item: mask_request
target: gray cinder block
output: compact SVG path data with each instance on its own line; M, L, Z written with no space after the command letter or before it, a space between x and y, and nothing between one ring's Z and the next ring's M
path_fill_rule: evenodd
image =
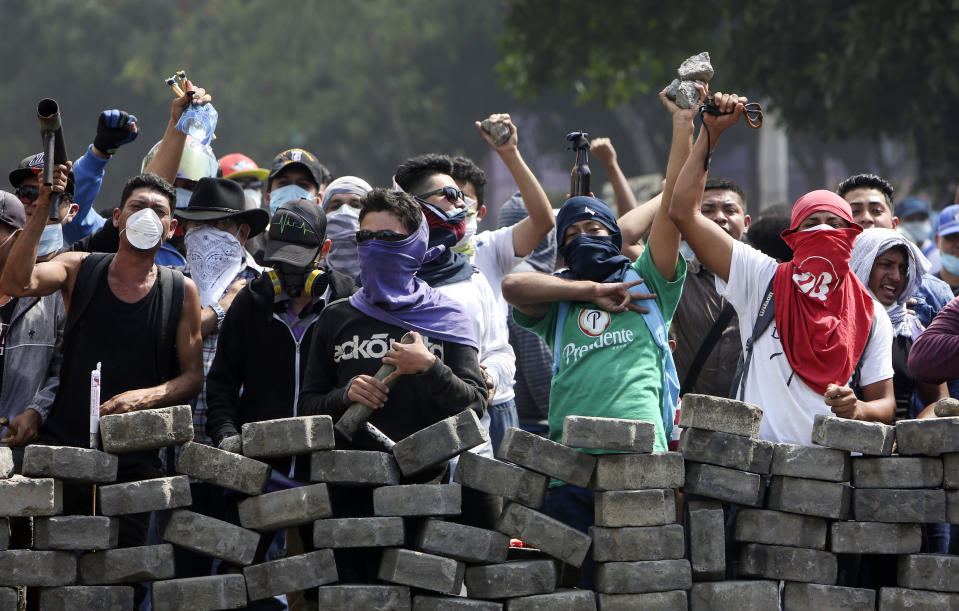
M653 489L649 490L627 490L599 492L594 495L594 524L602 527L655 526L669 524L676 521L675 492L671 489Z
M946 592L959 592L959 557L950 555L934 554L912 554L899 556L897 585L908 588Z
M400 546L404 544L405 536L405 529L403 519L399 517L365 517L361 518L331 518L314 521L313 541L316 548L388 547Z
M937 488L943 485L943 462L941 458L892 456L875 458L859 457L853 459L853 485L857 488Z
M318 609L341 609L345 610L360 609L365 609L389 611L411 611L410 587L394 585L380 585L349 584L321 586L318 590Z
M679 424L683 428L694 428L734 434L758 439L763 412L759 407L743 402L725 398L688 393L683 396L683 401Z
M734 535L736 541L824 550L826 546L827 522L822 518L781 512L772 510L752 509L742 509L737 513Z
M779 609L779 585L778 581L756 580L732 580L728 581L705 582L693 584L689 597L691 611L712 611L720 609L726 609L740 611L765 611Z
M243 566L252 563L261 534L227 522L184 509L179 509L172 512L163 531L163 540L198 553L222 560L232 564Z
M447 594L458 594L462 588L465 570L465 564L456 560L440 556L399 548L389 548L382 553L378 574L378 578L384 581L393 582Z
M790 582L785 584L783 592L783 611L804 611L814 609L840 609L854 611L870 611L875 609L876 590L805 583Z
M944 490L865 489L854 489L853 494L853 514L856 521L871 522L928 523L940 523L946 520L946 494Z
M461 514L462 494L461 485L455 484L416 484L380 487L373 490L374 516L398 516L402 517L425 516L457 515Z
M155 449L182 444L192 440L194 435L192 416L192 411L189 405L143 410L100 417L100 432L103 450L113 454Z
M598 527L590 527L589 534L593 541L592 556L596 562L643 561L651 560L682 559L685 554L685 541L683 527L677 523L663 526L610 528Z
M936 611L959 608L959 594L954 594L910 589L898 587L884 587L879 589L879 610L884 611Z
M0 586L52 587L70 585L76 582L76 556L72 552L60 551L10 550L0 552Z
M454 416L440 421L421 430L397 442L393 449L393 455L403 475L408 476L418 473L432 466L440 464L459 454L479 445L488 440L488 435L473 410L466 410Z
M507 503L495 525L497 530L512 537L516 537L550 555L574 566L580 567L589 549L591 540L589 536L546 515L516 503Z
M706 463L754 473L768 474L773 457L773 443L729 433L718 432L701 429L690 428L683 430L680 439L678 449L687 461Z
M193 611L210 611L245 607L247 602L246 587L244 577L238 574L223 574L154 582L152 589L152 610L157 611L179 611L185 609Z
M509 599L505 608L509 611L596 611L596 604L595 595L591 590L568 589L546 594L533 595Z
M0 516L15 517L38 516L47 516L59 514L62 510L62 485L60 481L50 478L31 478L15 475L7 479L0 479Z
M834 585L837 578L837 560L834 554L823 551L792 547L755 544L746 544L741 551L741 570L744 575L753 575L773 579Z
M922 533L920 524L906 524L871 522L835 522L830 525L830 551L834 553L879 554L902 554L919 553L922 543Z
M653 451L655 439L655 425L651 422L627 419L580 416L571 415L564 419L562 443L568 447L578 448L643 453L649 453Z
M245 528L257 530L273 530L310 522L331 516L332 512L327 485L321 483L273 492L241 501L238 505L240 524Z
M895 427L876 422L869 422L854 420L819 414L815 416L812 434L812 443L821 446L854 452L858 452L866 455L887 456L891 454L896 435Z
M45 611L75 611L81 609L95 609L99 611L127 611L133 608L134 602L134 590L132 586L64 586L52 588L44 588L40 590L39 599L39 607ZM2 594L0 597L0 609L16 609L15 604L12 608L4 606ZM14 596L14 604L17 596Z
M471 452L467 452L460 455L457 468L454 474L454 481L464 486L496 496L501 496L506 500L517 502L535 509L540 508L544 502L548 488L549 478L543 475L512 464L489 458Z
M672 590L674 591L656 592L637 594L604 594L600 593L596 595L600 611L634 611L640 609L644 611L669 611L684 610L688 608L687 593L682 590Z
M267 464L242 455L194 442L189 442L183 446L176 460L178 472L211 484L253 496L261 494L266 490L272 468Z
M783 476L772 476L767 502L767 507L774 510L835 519L844 519L849 516L851 503L852 489L849 484Z
M550 560L531 560L529 561L518 561L470 567L466 570L465 581L469 597L483 599L501 599L554 592L556 585L557 577L555 564Z
M765 492L765 485L763 477L757 474L701 463L687 462L684 490L688 493L749 506L761 506Z
M115 549L83 554L79 561L79 573L81 582L85 585L105 585L169 579L174 577L173 545L168 544L155 545Z
M241 442L244 455L251 457L283 457L309 453L315 451L332 449L334 445L333 423L331 417L326 414L316 416L303 416L246 423L241 426Z
M98 516L54 516L56 517L38 518L34 520L34 549L49 550L102 550L116 547L118 539L119 521L108 517Z
M23 466L22 474L29 477L49 477L70 481L101 484L115 481L117 476L118 462L117 456L91 449L59 446L35 445L24 447Z
M914 455L937 456L946 453L959 452L959 417L947 417L943 418L931 418L915 420L902 420L896 423L897 452L902 455Z
M506 561L510 537L498 532L461 524L432 519L427 521L416 537L414 546L419 550L429 553L450 557L464 562L479 563L500 563Z
M725 553L725 516L721 503L717 501L686 501L686 539L693 578L698 581L724 580L726 570Z
M490 601L475 600L457 596L437 596L420 594L414 597L413 604L413 611L502 611L503 607L502 603Z
M103 486L97 488L98 500L98 511L107 516L113 516L147 512L188 506L192 504L192 497L188 476L175 476L128 482Z
M596 592L614 594L636 594L650 592L677 590L688 590L693 586L689 560L682 560L668 560L633 562L612 562L598 564L596 572Z
M504 436L496 455L500 459L509 461L526 468L555 478L561 481L581 487L588 486L596 464L596 457L570 448L529 432L516 428L509 428Z
M397 485L400 481L400 472L393 455L385 452L354 450L330 450L311 454L310 480L345 486L378 486Z
M678 488L683 486L685 479L685 471L682 454L678 452L655 452L650 454L607 454L596 457L596 465L594 475L588 486L598 491L651 489L662 488Z
M821 480L833 482L849 482L851 475L851 464L849 452L844 450L814 446L806 446L782 443L775 444L770 474L776 475Z
M244 567L243 571L248 596L251 601L324 585L337 581L338 575L332 549L322 549L316 551L250 566Z

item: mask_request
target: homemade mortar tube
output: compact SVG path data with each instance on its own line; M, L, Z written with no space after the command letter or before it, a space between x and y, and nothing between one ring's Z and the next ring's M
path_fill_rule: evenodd
M375 410L358 402L354 402L349 406L344 414L337 422L335 426L335 430L342 434L347 439L352 441L355 433L372 415ZM395 370L394 366L383 364L373 377L382 382ZM400 338L400 343L407 344L413 343L413 339L410 333L406 333Z

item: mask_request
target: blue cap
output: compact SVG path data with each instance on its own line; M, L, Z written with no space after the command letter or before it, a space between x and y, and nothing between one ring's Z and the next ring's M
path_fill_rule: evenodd
M902 220L920 212L929 218L931 215L931 208L927 202L917 197L906 197L895 206L895 216Z
M939 215L939 224L937 234L943 236L959 233L959 204L948 206L941 211Z

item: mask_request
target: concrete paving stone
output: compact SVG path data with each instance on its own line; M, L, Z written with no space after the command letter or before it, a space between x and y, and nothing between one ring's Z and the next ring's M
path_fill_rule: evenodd
M711 464L754 473L768 474L773 456L773 443L729 433L717 432L701 429L689 428L682 431L679 442L678 450L689 461Z
M470 567L466 570L465 583L469 597L481 599L502 599L555 592L557 580L556 567L553 560L528 560Z
M772 476L766 506L774 510L834 519L845 519L849 517L852 497L852 488L848 483L830 482L802 478L782 476Z
M430 519L426 521L415 540L414 547L420 551L450 557L464 562L475 563L500 563L506 561L509 544L509 537L499 532L441 520Z
M870 611L875 609L876 590L857 588L794 582L787 582L783 590L782 600L783 604L783 611L805 611L815 609L840 609L852 611Z
M41 550L75 550L79 551L90 550L102 550L116 547L118 542L119 520L102 516L55 516L33 519L33 548Z
M946 453L959 452L959 417L940 417L915 420L902 420L896 423L897 452L902 455L912 455L939 456Z
M910 589L899 587L884 587L879 589L879 611L942 611L948 609L959 609L959 594L953 594Z
M192 504L191 490L188 476L176 476L128 482L97 487L97 507L99 512L107 516L114 516L185 507Z
M892 453L893 444L896 438L896 427L876 422L867 422L819 414L815 416L812 434L812 443L821 446L860 453L866 455L887 456Z
M0 610L7 611L19 611L18 600L18 592L16 588L8 587L0 587Z
M774 448L770 474L837 482L849 482L851 475L851 463L849 451L815 446L806 446L783 443L777 443Z
M959 592L959 556L939 554L911 554L900 556L898 563L897 582L899 586L913 589L930 590L944 592Z
M526 468L570 484L582 487L588 486L597 462L597 457L554 442L541 436L516 428L509 428L506 433L496 454L497 458L509 461Z
M943 523L946 518L946 494L944 490L861 489L854 489L853 494L853 516L856 521L867 522L923 523Z
M889 456L891 457L857 457L853 459L853 485L857 488L937 488L942 486L943 478L943 462L941 458L921 457Z
M211 484L253 496L265 493L272 467L265 463L233 452L229 452L199 443L189 442L183 446L176 460L176 466L178 472Z
M683 488L685 492L719 500L751 506L762 506L764 496L766 492L764 478L757 474L702 463L686 462L685 484Z
M130 586L64 586L52 588L41 588L39 596L39 607L44 611L76 611L84 609L95 609L99 611L127 611L134 608L134 588ZM3 604L0 595L0 609L8 609Z
M58 515L62 510L62 482L51 478L29 478L18 475L14 475L9 478L0 480L0 516L9 517L44 516Z
M591 539L588 535L546 515L516 503L507 503L495 525L495 529L511 537L517 538L551 556L577 567L581 566L590 547Z
M735 541L773 545L800 547L821 550L826 548L827 521L823 518L759 509L741 509L737 514L734 535Z
M421 430L397 442L393 449L393 455L403 475L408 476L418 473L432 466L440 464L489 440L488 434L473 410L466 410L454 416L440 421Z
M498 602L477 600L470 599L459 596L448 596L416 595L413 600L413 611L502 611L504 605Z
M12 450L6 446L0 446L0 478L6 478L13 474L14 470L14 466L12 454Z
M252 601L333 583L339 579L332 549L322 549L316 551L288 557L277 560L244 567L243 571L248 597Z
M241 501L238 505L240 523L244 528L267 531L303 524L332 516L332 510L327 485L322 483L268 493Z
M310 475L311 481L323 482L345 486L378 486L397 485L400 481L400 471L392 454L386 452L354 450L328 450L311 454L311 468Z
M758 576L770 579L774 579L831 585L835 584L837 577L837 560L834 554L823 551L792 547L756 544L745 544L741 550L741 573L747 576Z
M592 557L595 562L620 561L635 561L681 559L685 554L685 540L683 527L677 523L663 526L608 528L592 526L589 530L589 534L593 541Z
M570 415L564 419L562 440L564 445L575 448L642 453L649 453L653 451L655 439L655 425L651 422L628 419L578 416Z
M459 594L462 589L466 567L464 563L450 558L399 548L390 548L383 551L377 576L381 580L448 594Z
M568 589L551 593L527 596L509 599L506 604L507 611L597 611L595 593L589 590Z
M675 492L671 489L653 489L649 490L619 490L596 493L594 497L594 524L603 527L652 526L670 524L676 521Z
M29 477L48 477L77 482L102 484L114 482L117 476L118 464L118 456L92 449L61 446L50 446L34 444L24 447L22 474Z
M183 444L194 439L192 410L189 404L169 407L143 410L100 417L100 432L103 451L114 454L154 449Z
M679 426L685 429L691 428L722 432L758 439L763 410L754 405L732 399L688 393L683 397L683 403L680 415Z
M367 609L373 611L412 611L410 591L408 586L388 585L343 584L318 587L318 608L334 610L354 610Z
M313 541L315 548L321 548L392 547L403 545L405 540L405 530L403 518L398 517L363 517L359 518L331 518L314 521Z
M685 479L685 471L682 454L678 452L655 452L650 454L608 454L597 456L595 471L588 486L598 491L670 488L678 488L683 486Z
M238 574L223 574L154 582L152 589L152 611L180 611L186 609L193 611L210 611L224 609L242 608L246 606L247 600L246 584L243 576Z
M779 608L779 585L778 581L758 580L731 580L728 581L694 583L689 595L690 603L690 611L713 611L717 610L754 611L764 611L775 610Z
M373 492L374 516L396 516L403 517L459 515L462 510L462 490L460 484L415 484L378 487Z
M0 552L0 586L52 587L70 585L76 583L76 555L70 552L64 551L9 550Z
M82 554L79 560L79 573L81 583L85 585L105 585L169 579L174 577L173 545L168 544L144 546L114 549Z
M950 417L959 416L959 400L952 398L943 398L936 402L934 408L934 412L937 417Z
M241 426L241 442L244 455L253 458L261 457L268 458L290 456L335 448L332 418L326 414L316 416L303 416L246 423Z
M549 478L543 475L515 465L470 452L466 452L460 455L453 481L466 487L474 489L537 509L543 505L548 488Z
M676 590L688 590L693 586L689 560L674 560L645 561L635 562L611 562L597 564L595 584L595 591L610 594L635 594Z
M959 490L945 490L946 500L946 522L952 524L959 524Z
M725 517L722 505L719 501L687 501L685 505L686 521L686 542L693 578L698 581L724 580L726 570L725 553Z
M688 607L687 592L682 590L665 591L640 594L609 594L597 593L596 595L599 611L634 611L638 609L645 611L685 611Z
M0 518L0 551L3 551L7 549L9 545L9 524L7 518Z
M231 564L243 566L252 563L261 534L227 522L184 509L177 509L171 513L163 532L163 540L200 554L219 559Z
M692 56L683 61L677 71L679 78L685 81L694 80L708 82L712 77L714 72L708 52L703 52Z
M881 554L905 554L918 553L922 545L922 532L920 524L906 524L871 522L835 522L830 525L830 551L834 553Z
M941 456L943 463L943 480L942 487L948 490L955 490L959 489L959 453L948 453Z

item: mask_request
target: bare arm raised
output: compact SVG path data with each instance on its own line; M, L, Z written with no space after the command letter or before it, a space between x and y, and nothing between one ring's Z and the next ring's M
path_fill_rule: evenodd
M183 113L191 103L206 104L213 100L204 88L198 88L188 79L185 83L184 95L172 102L170 119L159 148L156 154L144 171L156 174L173 184L180 164L186 141L186 135L177 129L177 124Z
M549 312L551 303L561 301L592 302L599 307L612 313L630 310L640 313L648 313L647 309L643 308L631 302L635 300L655 299L656 294L630 293L631 288L640 284L643 280L637 280L632 282L604 283L585 280L571 280L537 272L523 272L508 275L503 281L502 288L504 298L521 312L535 318L542 318Z
M590 153L603 164L613 189L617 216L621 216L636 208L637 202L626 177L618 163L616 152L609 138L595 138L590 145Z

